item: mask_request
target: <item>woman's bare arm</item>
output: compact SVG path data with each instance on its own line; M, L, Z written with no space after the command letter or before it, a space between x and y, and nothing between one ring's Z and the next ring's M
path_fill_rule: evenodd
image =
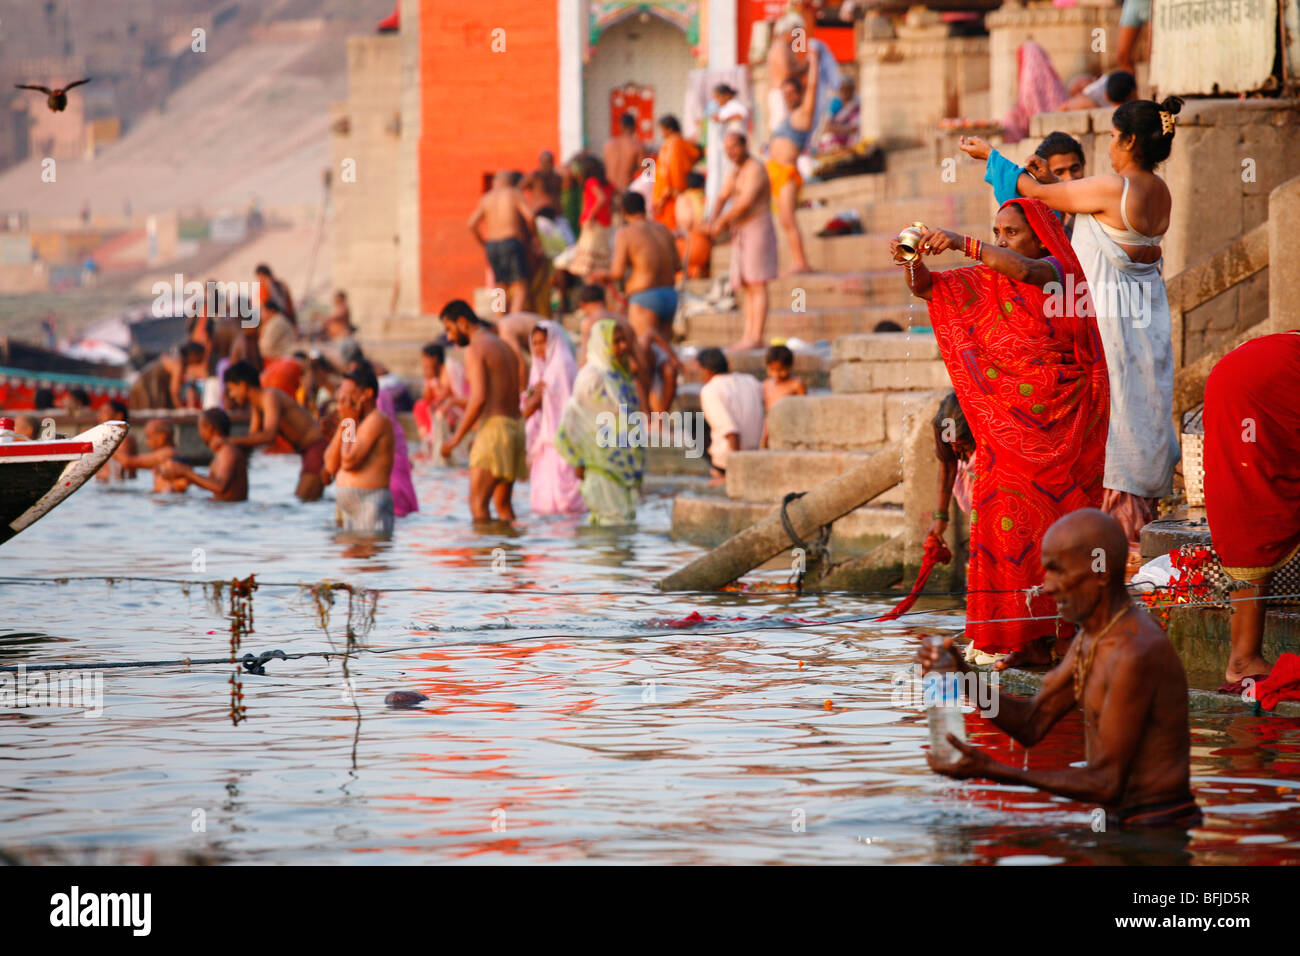
M991 268L1017 281L1029 283L1041 288L1052 282L1058 281L1056 270L1044 259L1031 259L1009 249L1002 248L991 242L984 242L981 247L980 261ZM938 229L929 229L922 238L922 255L937 255L949 250L962 248L966 237L954 232Z
M1122 177L1112 174L1094 176L1067 182L1041 183L1028 173L1021 173L1017 181L1017 189L1022 196L1039 199L1054 210L1070 213L1092 213L1105 212L1116 206L1122 193L1123 183Z

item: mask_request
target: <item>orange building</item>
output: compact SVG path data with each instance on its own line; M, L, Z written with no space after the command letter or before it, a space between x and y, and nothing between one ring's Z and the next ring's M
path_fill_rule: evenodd
M787 4L770 0L481 0L459 4L446 0L406 0L401 4L400 27L403 65L402 138L406 146L399 178L403 205L414 202L416 208L399 210L400 313L434 315L450 298L467 298L485 282L484 255L465 227L468 216L493 173L501 169L533 170L542 149L552 151L560 162L583 148L599 153L622 111L631 109L643 118L641 136L654 139L652 118L670 112L682 117L693 70L733 68L748 53L752 24L771 17Z

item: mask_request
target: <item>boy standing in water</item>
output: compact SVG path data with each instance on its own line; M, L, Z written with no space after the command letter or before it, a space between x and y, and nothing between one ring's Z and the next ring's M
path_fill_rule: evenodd
M229 441L231 423L227 414L221 409L213 408L204 411L199 419L198 430L201 439L213 451L214 456L207 476L199 475L187 464L172 459L159 467L164 476L170 479L181 479L213 493L214 500L232 502L246 501L248 496L247 454Z
M185 492L189 484L189 480L182 476L168 477L165 473L165 466L171 463L176 451L174 444L171 426L161 419L153 419L145 426L145 439L150 451L140 455L129 455L120 460L124 470L145 469L152 469L154 477L153 491L157 493L166 492Z

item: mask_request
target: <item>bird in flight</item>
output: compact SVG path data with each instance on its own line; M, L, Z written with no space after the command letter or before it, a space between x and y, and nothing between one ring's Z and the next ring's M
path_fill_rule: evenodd
M42 92L48 96L47 104L51 111L56 112L64 111L68 103L67 92L76 87L90 82L92 78L85 78L72 83L61 89L50 89L44 86L16 84L16 88Z

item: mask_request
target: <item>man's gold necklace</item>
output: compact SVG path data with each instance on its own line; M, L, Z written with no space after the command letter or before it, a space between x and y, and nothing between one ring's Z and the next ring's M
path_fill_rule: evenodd
M1098 645L1101 640L1116 623L1133 608L1132 602L1128 601L1122 609L1114 615L1093 639L1086 653L1081 650L1077 656L1074 671L1074 688L1077 701L1082 708L1083 702L1083 691L1090 672Z

